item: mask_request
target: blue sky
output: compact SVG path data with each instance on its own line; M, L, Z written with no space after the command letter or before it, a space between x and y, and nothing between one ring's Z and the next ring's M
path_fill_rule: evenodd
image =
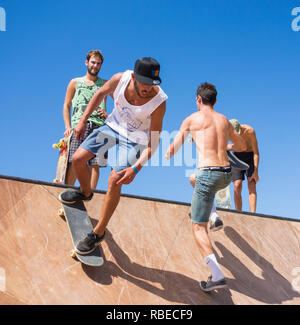
M300 219L300 213L296 206L299 196L298 183L300 179L297 168L300 157L299 141L300 137L299 114L300 102L299 75L300 32L292 31L292 9L300 6L299 1L285 0L222 0L194 1L159 0L102 1L52 0L34 1L1 0L0 5L6 11L6 32L0 32L0 67L1 151L0 174L50 181L54 178L58 153L50 146L63 136L64 128L62 110L66 87L71 79L85 74L85 54L91 49L102 49L105 59L100 75L106 80L115 73L133 68L136 59L143 56L152 56L161 63L162 88L169 96L163 129L170 132L178 129L183 119L196 110L195 95L197 86L204 81L214 82L218 90L218 101L214 109L230 118L238 118L242 124L251 125L256 130L260 152L260 159L257 212ZM145 167L132 184L122 187L124 193L188 202L192 199L192 190L185 176L188 166L171 167ZM102 171L98 189L106 190L109 173L109 168ZM247 199L247 187L244 181L243 198L243 210L249 211ZM107 112L111 112L113 103L109 99Z

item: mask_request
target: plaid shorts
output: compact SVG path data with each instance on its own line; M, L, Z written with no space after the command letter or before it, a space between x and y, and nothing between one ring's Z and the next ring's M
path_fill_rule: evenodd
M86 125L86 129L85 133L83 137L80 141L77 140L75 136L75 132L74 131L70 140L70 145L68 162L71 163L72 161L72 157L75 152L88 136L92 133L94 129L99 128L99 126L89 121L88 121ZM104 158L98 157L96 156L88 161L88 165L97 165L100 167L106 167L107 165L108 152L106 152L104 156Z

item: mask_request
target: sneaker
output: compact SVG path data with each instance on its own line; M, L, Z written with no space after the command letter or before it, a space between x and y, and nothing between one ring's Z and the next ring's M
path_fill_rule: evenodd
M92 199L93 195L93 193L91 193L89 197L87 197L79 190L66 190L60 194L59 195L58 197L61 202L67 204L72 204L76 203L80 201L88 201Z
M202 281L200 283L200 288L204 291L206 292L223 288L227 287L227 283L225 278L222 279L218 281L215 281L215 282L211 280L212 278L212 276L210 276L207 281L208 282Z
M210 228L211 231L217 231L222 229L223 228L223 224L222 220L218 218L219 219L216 219L214 223L211 223Z
M105 231L104 234L102 236L98 236L97 234L92 231L91 233L87 234L87 236L77 244L76 248L76 252L79 254L84 255L91 253L96 247L100 245L101 241L103 240L105 236Z

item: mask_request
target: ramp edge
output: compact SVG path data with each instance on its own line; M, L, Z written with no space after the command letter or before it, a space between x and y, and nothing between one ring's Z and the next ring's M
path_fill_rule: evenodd
M56 187L63 188L68 188L79 189L79 187L68 185L60 184L44 181L18 177L5 175L0 174L0 179L4 179L9 180L26 183L39 185ZM233 209L217 208L217 210L231 213L248 215L249 216L264 218L279 220L295 222L299 222L300 224L300 219L296 219L278 216L259 213L253 213L245 211L238 211ZM121 194L122 197L125 197L137 199L149 201L152 201L164 203L181 205L186 206L190 206L190 203L163 199L156 198L150 197L140 196L129 194ZM94 193L106 194L106 191L100 190L93 190Z

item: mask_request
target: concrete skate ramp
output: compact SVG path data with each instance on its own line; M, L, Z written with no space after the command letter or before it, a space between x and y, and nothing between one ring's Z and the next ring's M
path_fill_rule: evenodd
M16 180L0 177L0 304L77 304L126 305L137 304L141 305L180 304L300 304L300 222L221 211L225 226L224 230L210 234L218 260L228 280L228 289L224 289L207 294L200 291L198 280L206 280L209 273L200 256L191 231L191 223L188 215L189 205L127 196L122 196L118 207L109 225L106 238L102 245L105 263L102 267L94 268L83 265L68 255L72 246L66 222L57 215L60 205L57 196L64 188L41 182L33 183L19 179ZM104 193L97 193L91 202L86 204L87 209L95 224L98 217L104 197Z

